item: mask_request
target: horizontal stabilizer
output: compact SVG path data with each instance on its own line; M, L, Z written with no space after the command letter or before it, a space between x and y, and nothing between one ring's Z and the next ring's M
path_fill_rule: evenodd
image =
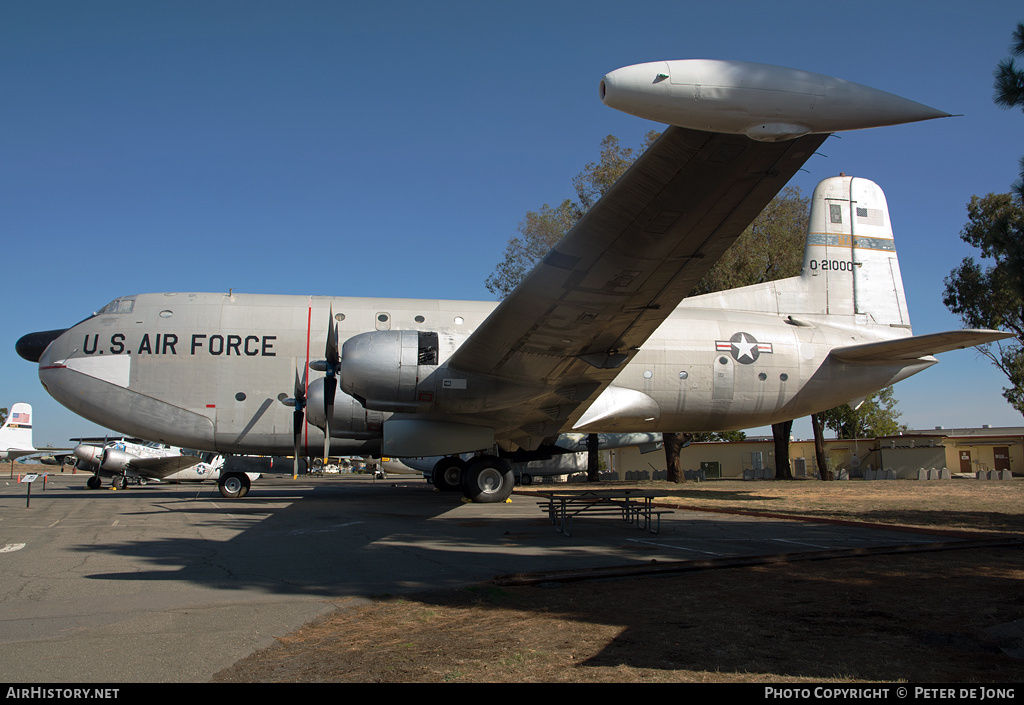
M981 345L1012 337L1012 334L994 330L965 329L961 330L921 335L885 341L869 343L833 349L831 353L832 357L847 362L869 364L910 360L958 349Z

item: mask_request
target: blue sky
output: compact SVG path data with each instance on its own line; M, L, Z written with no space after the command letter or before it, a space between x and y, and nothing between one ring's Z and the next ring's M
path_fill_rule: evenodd
M8 0L0 6L0 222L7 301L0 338L0 407L23 401L34 405L36 446L101 430L63 409L40 386L35 367L16 356L13 344L24 332L70 326L120 295L156 291L227 291L468 299L491 299L483 284L525 212L572 195L571 178L598 155L600 140L610 133L632 146L657 125L603 107L596 90L602 74L624 65L662 59L717 58L771 63L824 73L902 95L962 117L843 135L829 140L794 181L808 195L820 179L842 172L873 179L887 194L915 333L961 327L941 302L943 279L971 251L959 239L970 195L1008 191L1024 148L1024 114L999 109L992 103L992 69L1007 54L1013 28L1024 16L1019 1L822 3L793 1L713 3L682 0L351 3L308 0L167 2ZM940 364L895 387L903 422L914 428L1023 424L999 394L1005 379L973 350L942 355Z

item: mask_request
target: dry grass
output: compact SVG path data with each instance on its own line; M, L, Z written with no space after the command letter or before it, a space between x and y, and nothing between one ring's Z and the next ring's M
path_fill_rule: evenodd
M657 502L682 507L789 515L819 519L854 521L907 527L972 532L1007 532L1024 535L1024 481L986 481L957 479L949 481L881 481L873 482L857 481L823 482L812 480L769 482L714 481L679 485L663 482L649 483L646 487L664 495Z
M673 576L502 588L482 584L468 589L362 601L341 600L335 613L280 639L277 646L257 653L216 675L215 681L474 682L969 682L1012 683L1024 681L1024 661L1006 655L999 647L1009 645L986 630L1024 616L1024 556L1019 549L976 549L923 554L863 557L688 573ZM1020 509L1024 482L1000 483L960 480L938 483L912 482L712 482L679 486L652 482L643 486L665 492L663 501L708 509L750 511L962 531L1024 534Z

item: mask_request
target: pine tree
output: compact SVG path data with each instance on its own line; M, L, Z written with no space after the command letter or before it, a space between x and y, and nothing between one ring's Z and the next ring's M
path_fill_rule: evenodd
M1018 68L1015 63L1014 57L1024 58L1024 22L1019 22L1015 31L1010 49L1011 56L998 64L994 72L995 82L995 91L994 102L999 106L1005 109L1010 109L1018 107L1024 110L1024 69ZM1020 160L1021 178L1013 184L1012 190L1020 200L1024 201L1024 156Z

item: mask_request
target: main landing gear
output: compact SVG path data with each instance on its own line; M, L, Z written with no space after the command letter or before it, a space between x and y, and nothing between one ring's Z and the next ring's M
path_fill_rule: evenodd
M127 475L115 475L111 480L111 487L115 489L123 490L128 488L129 483ZM98 472L87 479L86 484L87 489L100 489L102 482ZM140 484L145 484L141 481L140 479Z
M223 497L231 499L244 497L248 492L250 488L250 478L244 473L229 473L225 475L222 475L218 481L218 488Z
M461 490L465 496L473 502L484 503L502 503L511 495L515 480L511 464L498 456L490 455L480 455L465 461L455 455L443 458L435 464L432 473L432 482L438 490L447 491Z

